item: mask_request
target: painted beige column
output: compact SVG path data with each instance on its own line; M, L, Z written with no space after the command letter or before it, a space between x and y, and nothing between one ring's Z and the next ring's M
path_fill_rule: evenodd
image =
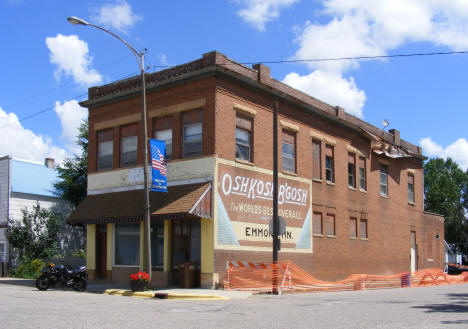
M216 288L216 286L219 282L218 274L214 273L214 223L212 219L206 218L201 218L200 222L201 226L201 272L200 283L202 288L207 288L211 289Z
M90 280L94 280L96 273L96 224L90 224L86 226L86 259L87 273Z
M106 276L107 280L111 281L112 279L112 274L113 254L113 247L112 249L113 243L113 232L114 226L112 223L108 223L107 226L107 249L106 247L107 254L106 258L107 262L107 271Z

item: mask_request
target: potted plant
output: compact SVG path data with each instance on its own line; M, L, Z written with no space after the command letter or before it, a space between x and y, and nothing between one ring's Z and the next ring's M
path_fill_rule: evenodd
M138 273L130 274L130 282L131 290L134 291L143 291L147 288L149 280L149 275L148 273L139 271Z

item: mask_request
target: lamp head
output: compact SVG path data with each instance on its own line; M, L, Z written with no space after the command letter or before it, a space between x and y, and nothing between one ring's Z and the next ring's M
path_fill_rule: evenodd
M70 16L72 17L68 17L67 20L68 22L74 25L85 25L85 26L89 25L89 23L82 19L74 16Z

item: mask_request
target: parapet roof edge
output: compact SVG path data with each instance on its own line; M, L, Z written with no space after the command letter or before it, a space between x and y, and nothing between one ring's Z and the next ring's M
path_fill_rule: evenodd
M151 90L174 82L174 80L181 81L187 77L191 79L198 76L204 76L208 72L213 72L207 68L213 67L215 72L228 74L227 70L233 72L239 77L243 77L257 84L261 84L269 88L271 93L276 91L294 99L297 102L304 103L313 108L321 115L338 122L340 121L347 126L353 127L356 129L369 129L379 134L385 141L393 143L393 135L351 114L344 111L344 109L330 105L310 95L305 93L269 76L265 79L261 81L257 76L259 72L242 64L236 62L221 53L216 51L204 53L202 58L183 64L160 71L150 73L146 75L147 89ZM105 85L92 87L88 89L88 100L80 102L80 105L89 108L119 99L123 97L128 97L136 95L141 89L140 84L140 75L113 82ZM401 144L409 148L414 149L412 151L422 156L422 148L415 145L405 140L400 139ZM220 66L222 70L215 69Z

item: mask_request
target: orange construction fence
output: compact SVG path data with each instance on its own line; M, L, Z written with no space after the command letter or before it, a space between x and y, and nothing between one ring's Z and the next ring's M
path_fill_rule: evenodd
M438 269L426 269L414 272L408 272L391 275L382 275L354 274L343 280L334 282L329 282L318 280L291 261L280 261L276 263L258 263L248 262L228 261L224 283L225 290L237 290L267 292L276 291L280 293L291 292L329 292L359 290L427 286L468 283L468 272L464 272L459 275L449 275Z

